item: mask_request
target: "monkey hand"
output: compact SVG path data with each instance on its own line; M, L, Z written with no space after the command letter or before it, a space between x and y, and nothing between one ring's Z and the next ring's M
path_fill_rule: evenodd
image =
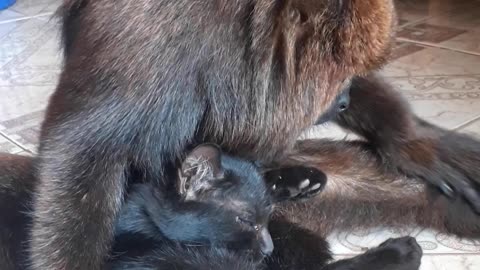
M442 174L444 180L439 183L440 190L446 194L452 196L462 196L471 206L476 213L480 215L480 142L467 135L451 131L446 131L439 139L437 151L439 161L437 173Z
M314 168L299 166L294 166L292 167L287 167L270 171L265 174L265 178L268 185L270 185L275 201L278 202L289 200L298 200L312 197L319 193L323 188L325 186L327 177L323 172Z
M400 147L400 155L390 155L389 162L391 162L402 172L409 176L420 178L426 181L439 189L442 193L451 198L461 198L470 205L473 210L480 215L480 142L466 135L451 131L441 129L423 121L424 128L428 126L430 135L435 134L435 136L406 142Z

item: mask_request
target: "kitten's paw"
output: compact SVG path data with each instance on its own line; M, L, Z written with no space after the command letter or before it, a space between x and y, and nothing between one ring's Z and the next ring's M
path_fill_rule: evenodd
M480 214L480 141L463 134L432 127L430 133L436 134L436 137L430 138L420 138L416 140L408 141L397 147L400 154L392 154L384 155L388 162L394 166L401 172L407 176L423 180L440 191L446 196L455 201L460 199L466 202L476 214Z
M326 175L322 172L314 168L299 166L293 166L295 167L290 167L273 170L266 173L265 177L270 186L276 200L276 201L295 200L309 198L314 196L322 190L326 183L327 179Z

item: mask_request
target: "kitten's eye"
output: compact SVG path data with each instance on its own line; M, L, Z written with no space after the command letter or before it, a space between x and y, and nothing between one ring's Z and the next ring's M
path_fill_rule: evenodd
M249 220L242 218L238 216L237 215L236 220L237 222L247 225L250 227L254 228L256 231L258 228L258 226L253 222Z

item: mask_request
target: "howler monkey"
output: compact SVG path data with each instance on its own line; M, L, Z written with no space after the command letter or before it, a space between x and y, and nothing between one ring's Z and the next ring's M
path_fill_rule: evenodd
M415 226L434 229L443 233L452 234L462 237L480 238L479 192L480 188L480 142L465 134L442 129L419 118L413 114L404 98L379 76L372 74L364 77L358 77L353 80L350 90L350 107L338 115L335 121L344 127L356 133L365 139L361 141L333 141L325 139L314 139L299 141L286 157L272 167L279 168L300 165L315 168L323 172L328 180L321 195L305 202L293 202L277 207L277 213L291 221L317 234L326 236L333 231L349 231L381 226L404 228ZM267 179L274 184L278 170L266 174Z
M39 182L34 198L34 214L30 250L34 269L100 269L105 261L113 236L113 225L122 206L126 186L133 175L149 179L170 179L178 160L197 144L207 141L217 143L229 153L267 167L290 151L301 132L322 117L351 78L368 72L384 63L390 50L395 19L392 0L250 0L246 1L200 0L66 0L59 11L62 17L65 56L64 65L57 88L50 100L45 120L42 126L37 165ZM478 206L478 192L472 188L472 179L451 182L450 178L431 178L429 172L443 166L445 162L432 159L415 159L410 148L391 149L388 140L386 144L375 145L378 156L390 158L383 150L400 151L403 162L392 163L393 167L409 174L417 175L447 191L453 190L467 199L474 207ZM364 126L373 131L365 120L374 120L376 116L352 109L354 121L344 121L345 126L361 133ZM169 181L157 181L156 186L161 190L168 191ZM454 170L462 176L468 175L468 171ZM356 102L352 97L351 106Z
M384 63L391 45L391 29L395 23L392 2L388 0L358 0L344 1L322 0L250 0L246 1L200 0L65 0L59 11L62 17L65 52L64 66L56 90L50 99L40 137L39 156L37 164L39 181L34 198L34 214L30 246L33 268L38 269L100 269L110 248L114 222L123 203L126 185L132 174L141 175L148 179L168 179L175 165L187 150L204 141L217 143L228 153L266 165L292 147L302 131L315 123L333 102L344 84L354 75L366 72ZM169 183L159 181L158 187L165 190Z

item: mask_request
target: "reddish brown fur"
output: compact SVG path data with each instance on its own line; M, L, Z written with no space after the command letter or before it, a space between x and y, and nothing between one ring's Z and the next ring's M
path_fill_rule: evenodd
M430 139L425 139L421 140L412 140L402 148L398 150L400 153L400 155L403 155L405 159L409 159L418 164L427 168L431 168L434 162L435 158L438 154L437 151L436 146L438 142L435 142Z
M139 172L151 179L169 179L165 176L186 151L204 141L216 143L231 154L267 164L291 148L302 131L313 124L330 106L340 91L344 80L384 64L392 42L391 36L394 20L392 0L313 1L295 0L283 1L261 0L239 1L215 0L66 0L58 12L63 19L63 40L65 48L65 63L57 88L50 101L41 133L38 164L39 185L36 195L31 247L33 264L36 269L99 269L110 245L113 223L120 208L130 172Z
M312 140L300 141L289 154L287 159L281 160L275 165L279 167L299 165L317 168L325 173L328 179L326 186L319 196L310 201L284 205L280 209L279 214L293 220L302 226L324 235L334 230L347 230L368 228L374 226L389 226L400 228L415 226L430 228L460 236L480 238L480 217L476 212L478 208L480 151L480 142L465 135L439 128L420 119L413 114L405 101L392 87L377 76L370 75L364 78L356 78L353 82L351 90L351 105L349 109L341 113L336 121L342 126L364 137L367 141L335 142L327 140ZM451 190L445 189L444 183L450 186ZM438 187L452 198L438 191Z

